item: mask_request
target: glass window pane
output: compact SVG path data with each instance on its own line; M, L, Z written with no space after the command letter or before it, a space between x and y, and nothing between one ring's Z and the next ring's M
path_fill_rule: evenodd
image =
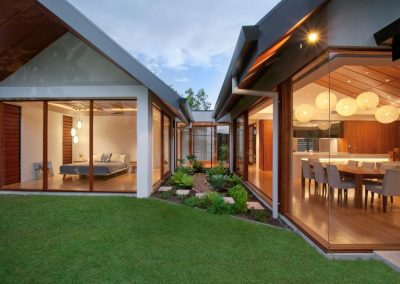
M137 106L136 101L122 101L115 100L111 101L94 101L93 134L93 148L94 158L93 156L94 191L131 192L136 191L136 143L137 139L136 130L136 122Z
M170 157L171 135L170 131L171 133L170 125L171 127L170 119L168 116L164 115L164 119L163 121L164 125L163 136L163 160L164 174L168 173L170 170Z
M153 184L154 184L161 180L161 159L162 161L161 152L161 143L162 139L161 138L161 112L157 107L153 106L152 111L152 176Z

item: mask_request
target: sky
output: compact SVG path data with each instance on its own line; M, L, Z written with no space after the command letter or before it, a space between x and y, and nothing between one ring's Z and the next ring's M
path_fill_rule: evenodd
M120 0L68 0L107 34L165 82L182 94L190 87L195 91L203 87L213 106L218 96L242 25L254 25L277 4L279 0Z

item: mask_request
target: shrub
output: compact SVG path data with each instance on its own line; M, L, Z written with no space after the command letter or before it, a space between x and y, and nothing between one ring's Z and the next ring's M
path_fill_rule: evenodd
M193 196L188 198L183 201L183 204L191 207L201 207L199 206L201 202L201 200L203 198L199 198L194 196Z
M209 169L207 172L208 178L211 178L211 176L216 175L222 175L227 173L226 169L224 168L222 164L218 164L218 165L214 167Z
M191 189L193 186L193 177L190 176L186 174L181 178L181 181L180 186L187 189Z
M242 185L242 179L236 175L232 175L229 180L229 183L233 185L234 186L238 185Z
M183 204L187 205L187 206L200 208L205 209L210 213L215 214L231 214L235 212L235 210L231 204L226 203L221 195L216 192L208 192L210 193L206 193L203 197L190 197L183 201Z
M220 194L207 209L207 211L213 214L230 214L234 213L234 209L232 205L233 204L226 203L222 196Z
M235 201L233 205L234 208L236 213L245 213L247 210L247 206L248 194L245 188L241 185L237 185L233 187L228 191L228 195L232 197Z
M199 173L203 172L203 166L202 162L198 161L194 161L192 165L192 166L194 170L194 172Z
M171 183L179 187L188 188L192 188L193 184L193 178L184 172L182 171L176 171L171 177Z
M213 175L209 178L209 182L212 188L217 191L221 191L225 189L226 189L227 186L229 181L229 177L228 175L218 174L217 175Z
M266 222L269 217L270 217L268 213L264 210L260 210L250 209L250 214L256 221L261 222Z
M194 169L192 167L184 166L179 166L181 167L177 167L175 171L176 172L181 172L185 173L189 175L193 175L194 173Z
M179 166L183 166L185 163L185 159L177 159L177 161L179 164Z
M187 155L187 160L191 163L192 163L197 160L197 156L193 154L189 154L191 155Z
M171 190L172 191L166 191L161 193L160 196L162 199L167 199L171 198L174 194L175 193Z

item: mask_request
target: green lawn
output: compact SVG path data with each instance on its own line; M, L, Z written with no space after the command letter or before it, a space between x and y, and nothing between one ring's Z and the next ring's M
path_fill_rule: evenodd
M5 196L0 196L0 283L45 282L139 282L158 283L205 282L210 283L227 282L322 283L400 283L400 275L379 261L330 261L320 255L296 234L282 229L276 229L239 220L226 216L217 216L187 207L168 204L157 200L141 200L125 197Z

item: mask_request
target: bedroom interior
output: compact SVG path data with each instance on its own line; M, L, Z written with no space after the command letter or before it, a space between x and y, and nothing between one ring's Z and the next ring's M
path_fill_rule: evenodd
M7 123L10 129L4 129L6 166L10 178L4 182L3 189L19 189L42 190L46 181L48 190L75 191L90 191L89 181L90 163L89 159L90 123L90 101L76 101L49 101L45 104L41 102L12 102L2 103L4 109L16 114L12 116L7 115L7 119L15 121L11 124ZM136 192L136 101L132 100L118 101L100 101L93 101L93 191ZM47 146L48 176L45 182L43 178L43 123L45 114L47 121ZM43 109L46 104L47 114Z

